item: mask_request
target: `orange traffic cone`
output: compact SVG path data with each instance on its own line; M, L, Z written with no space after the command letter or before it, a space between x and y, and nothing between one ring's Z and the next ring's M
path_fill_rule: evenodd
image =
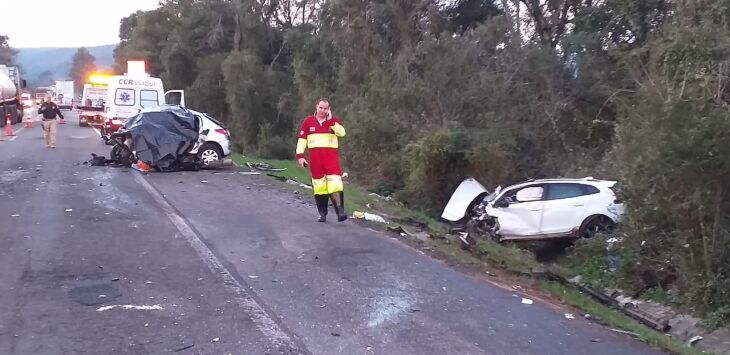
M12 117L10 113L9 113L7 114L6 115L6 136L14 136L12 125Z

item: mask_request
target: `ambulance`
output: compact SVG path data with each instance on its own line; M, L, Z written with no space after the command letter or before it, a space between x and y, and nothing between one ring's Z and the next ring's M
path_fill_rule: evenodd
M172 90L165 92L161 78L152 77L145 72L145 63L129 61L128 66L128 71L123 75L112 76L108 79L108 83L105 101L105 109L104 113L105 121L102 134L109 136L123 126L128 119L138 114L144 109L166 104L171 105L179 105L185 107L184 90Z

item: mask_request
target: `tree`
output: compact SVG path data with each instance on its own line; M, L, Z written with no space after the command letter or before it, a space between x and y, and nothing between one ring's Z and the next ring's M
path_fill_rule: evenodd
M96 70L95 60L96 58L84 47L80 47L73 56L69 75L74 82L76 92L80 92L83 87L84 83L86 83L89 76Z
M2 64L10 66L14 66L16 60L17 50L13 49L9 44L9 37L4 35L0 35L0 64Z

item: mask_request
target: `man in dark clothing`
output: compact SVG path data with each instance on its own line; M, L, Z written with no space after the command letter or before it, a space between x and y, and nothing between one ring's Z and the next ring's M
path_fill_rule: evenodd
M50 97L47 97L45 102L41 105L38 111L39 114L42 114L42 125L46 142L47 147L52 148L56 148L55 144L56 132L57 128L56 115L62 119L64 118L60 111L58 107L52 100Z

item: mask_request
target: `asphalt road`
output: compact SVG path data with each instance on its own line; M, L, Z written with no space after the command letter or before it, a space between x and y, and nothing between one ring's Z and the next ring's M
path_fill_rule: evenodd
M0 142L0 349L0 354L263 354L268 353L343 354L658 354L646 345L581 319L567 320L561 311L537 302L527 305L520 296L459 272L381 233L361 227L354 222L320 224L315 221L316 211L310 196L298 196L267 177L240 174L237 170L141 174L121 168L82 165L92 152L108 156L109 151L92 128L79 127L75 113L68 113L66 125L59 125L57 149L45 148L39 122L29 129L16 125L17 137Z

